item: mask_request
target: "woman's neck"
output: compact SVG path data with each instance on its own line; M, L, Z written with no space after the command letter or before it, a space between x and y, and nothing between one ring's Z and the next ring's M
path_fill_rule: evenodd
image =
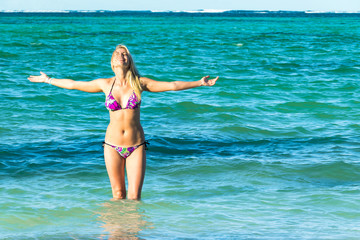
M118 84L122 85L126 85L127 84L126 73L127 71L121 68L116 68L114 72L115 72L115 79L118 83Z

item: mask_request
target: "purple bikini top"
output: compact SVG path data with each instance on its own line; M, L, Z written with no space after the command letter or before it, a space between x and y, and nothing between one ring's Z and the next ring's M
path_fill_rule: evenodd
M125 108L122 108L120 104L117 102L112 94L112 90L115 82L115 80L107 97L106 96L105 104L106 108L110 111L114 111L126 109L135 109L140 107L141 102L138 98L134 91L133 92L130 96L128 100L127 104Z

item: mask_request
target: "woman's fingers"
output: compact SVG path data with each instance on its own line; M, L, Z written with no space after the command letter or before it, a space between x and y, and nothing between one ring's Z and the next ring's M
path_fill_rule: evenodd
M41 76L32 76L28 77L28 81L29 80L33 82L40 82L41 80Z
M205 83L207 86L211 86L214 85L219 78L217 75L217 77L213 79L209 79L210 76L207 76L203 78Z
M40 75L38 76L36 76L30 75L27 79L31 81L32 82L44 82L48 77L44 72L40 71Z
M219 79L218 75L216 78L212 79L215 85L215 82Z

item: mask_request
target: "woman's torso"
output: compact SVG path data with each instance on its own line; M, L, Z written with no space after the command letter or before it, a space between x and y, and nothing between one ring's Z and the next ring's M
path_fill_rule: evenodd
M137 103L137 107L130 106L134 97L137 98L132 94L135 94L130 86L121 86L114 83L115 78L110 78L112 79L108 79L108 86L104 92L107 99L111 92L111 99L116 100L115 104L118 105L118 108L112 108L118 110L109 110L110 122L107 128L105 139L106 142L119 146L125 146L123 147L133 146L141 143L145 141L143 129L140 123L140 102Z

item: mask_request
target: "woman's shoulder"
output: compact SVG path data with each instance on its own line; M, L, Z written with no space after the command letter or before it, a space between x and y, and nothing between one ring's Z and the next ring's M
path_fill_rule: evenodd
M145 85L152 82L153 81L155 81L153 79L146 77L141 76L140 79L140 83L143 85Z
M91 86L95 86L99 89L101 89L101 91L106 92L109 87L109 86L113 81L114 77L110 78L101 78L95 79L89 82L90 85L91 83Z
M142 91L148 91L148 86L152 84L150 83L155 80L149 79L151 78L141 76L139 79L140 81L140 86L141 84Z

